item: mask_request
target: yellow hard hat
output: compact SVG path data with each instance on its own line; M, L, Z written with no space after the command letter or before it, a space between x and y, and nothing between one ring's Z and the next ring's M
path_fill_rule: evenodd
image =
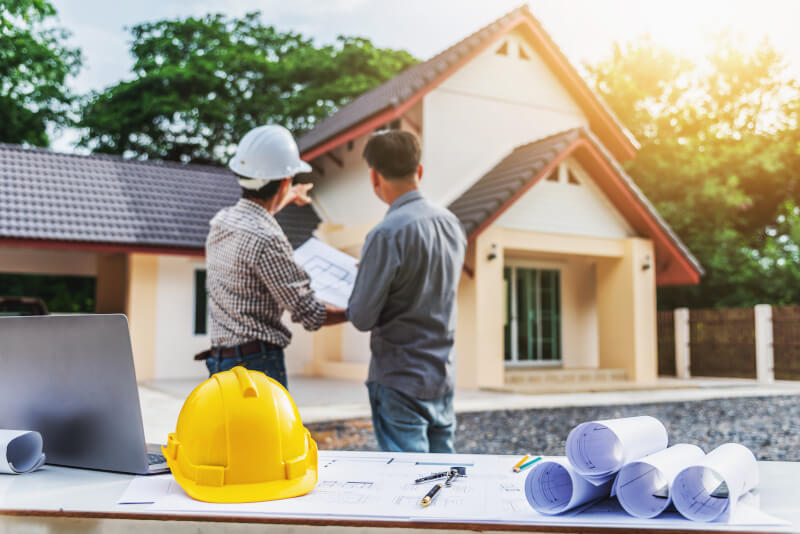
M296 405L284 387L264 374L238 366L229 371L217 373L197 387L189 396L182 407L175 432L169 435L167 444L162 449L175 479L190 496L200 501L226 503L254 502L294 497L310 492L317 483L317 446L302 423Z

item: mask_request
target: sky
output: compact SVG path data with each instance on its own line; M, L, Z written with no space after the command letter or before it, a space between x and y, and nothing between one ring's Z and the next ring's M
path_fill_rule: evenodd
M261 10L264 21L281 30L292 30L314 38L319 43L331 42L340 34L367 37L380 47L403 48L422 60L428 58L523 3L518 0L137 0L51 0L59 14L60 24L72 33L70 43L81 48L84 55L84 68L69 84L78 94L102 89L130 76L132 61L129 51L130 35L126 28L141 22L218 12L231 16L240 16L250 11ZM614 42L629 41L648 33L657 42L695 58L701 57L712 34L728 27L738 33L749 46L766 37L785 56L791 72L800 77L800 0L530 0L527 5L574 64L593 63L609 55ZM53 148L70 152L78 134L70 129L54 138Z

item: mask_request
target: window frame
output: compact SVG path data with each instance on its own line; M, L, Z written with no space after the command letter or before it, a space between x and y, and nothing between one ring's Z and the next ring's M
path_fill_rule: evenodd
M509 325L510 359L506 360L506 338L504 329L503 362L506 367L563 367L563 286L564 262L540 260L522 260L508 259L504 265L504 311L505 319L504 326ZM559 315L558 335L559 343L559 360L519 360L519 349L518 344L519 328L517 298L517 272L520 268L541 271L558 271ZM505 282L505 269L510 269L509 283L511 288ZM511 297L510 304L507 300L509 293ZM539 339L538 343L541 344L541 336ZM541 348L536 351L541 353Z
M192 337L205 337L209 335L208 329L209 323L209 314L208 297L206 288L207 270L205 266L194 266L192 270L192 292L193 296L192 319ZM204 310L205 308L204 327L204 332L198 332L198 306L199 302L198 285L198 274L203 272L203 292L205 299Z

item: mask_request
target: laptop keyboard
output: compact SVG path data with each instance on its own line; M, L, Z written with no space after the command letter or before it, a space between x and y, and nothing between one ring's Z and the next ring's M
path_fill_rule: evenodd
M166 463L166 458L161 454L148 453L147 455L148 461L148 465L153 465L157 464Z

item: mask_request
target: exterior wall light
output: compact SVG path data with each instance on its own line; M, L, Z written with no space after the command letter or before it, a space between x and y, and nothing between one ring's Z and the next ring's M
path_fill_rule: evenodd
M490 252L487 256L487 261L491 261L497 258L497 245L496 243L492 243Z
M642 263L642 271L646 271L650 269L651 267L651 257L648 253L648 255L646 255Z

